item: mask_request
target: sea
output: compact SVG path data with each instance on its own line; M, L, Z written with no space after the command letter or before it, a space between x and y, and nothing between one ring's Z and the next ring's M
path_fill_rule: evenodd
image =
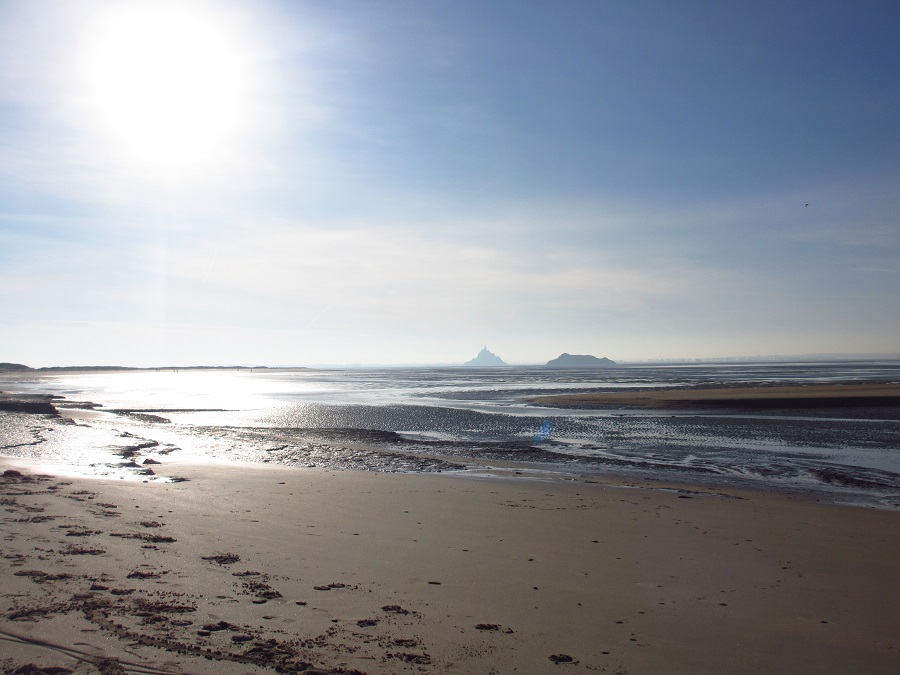
M825 501L900 510L900 409L893 407L729 411L723 410L570 409L529 403L532 397L554 394L693 387L900 382L900 362L890 361L632 364L599 369L417 367L302 369L204 369L33 373L0 380L0 391L50 395L63 416L0 412L0 454L39 462L54 471L152 481L179 479L165 468L175 460L194 462L252 462L343 470L398 472L438 472L513 480L640 481L716 488L741 487L801 494Z

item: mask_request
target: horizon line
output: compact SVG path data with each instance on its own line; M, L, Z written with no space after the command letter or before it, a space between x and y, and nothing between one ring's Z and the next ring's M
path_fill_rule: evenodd
M233 364L147 365L143 366L104 364L55 365L34 367L15 362L0 362L0 373L28 372L54 370L139 370L238 369L242 370L263 369L363 368L465 367L462 362L402 362L390 363L368 362L325 362L301 364ZM890 353L853 353L836 352L830 353L780 354L713 357L666 357L613 360L614 366L624 365L740 363L814 361L861 361L900 360L900 352ZM528 361L510 362L503 366L481 366L487 368L541 367L546 366L548 362Z

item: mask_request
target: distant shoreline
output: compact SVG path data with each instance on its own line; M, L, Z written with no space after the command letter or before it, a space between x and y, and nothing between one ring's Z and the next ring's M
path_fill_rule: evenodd
M688 409L719 408L730 408L779 409L900 406L900 383L839 384L795 386L789 385L783 386L673 389L584 393L541 396L525 399L529 403L557 407L601 409L609 408Z
M218 372L222 371L259 372L272 373L310 371L319 369L301 366L289 367L254 366L188 366L142 367L104 366L54 366L52 367L9 369L0 368L0 380L16 380L35 376L58 375L140 373L165 372Z
M143 367L117 366L106 365L102 366L55 366L34 368L17 364L1 364L0 369L0 374L5 375L13 374L54 373L91 372L160 371L209 370L257 370L278 371L309 370L310 368L302 366L281 367L263 366L177 366Z

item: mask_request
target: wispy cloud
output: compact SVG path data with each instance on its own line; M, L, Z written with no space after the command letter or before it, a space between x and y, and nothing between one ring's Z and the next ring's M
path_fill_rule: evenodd
M227 297L254 295L262 305L288 303L295 307L334 306L366 315L390 317L414 310L417 321L466 321L468 316L497 314L525 307L540 308L550 314L561 314L573 307L632 310L660 298L699 295L705 274L694 266L685 269L675 264L646 267L629 266L594 251L587 253L560 246L527 252L485 246L452 238L419 235L409 229L377 227L332 231L301 226L268 228L258 223L227 243L197 240L184 248L171 252L169 267L173 280L193 286L200 282Z

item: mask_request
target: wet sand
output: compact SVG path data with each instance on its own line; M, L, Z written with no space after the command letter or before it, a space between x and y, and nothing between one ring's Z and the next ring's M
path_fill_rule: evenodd
M527 400L531 403L565 407L596 408L616 407L693 409L714 408L749 408L760 409L887 407L900 407L900 384L835 384L829 385L775 386L770 387L752 386L739 386L724 388L699 388L604 392L568 394L534 397Z
M768 493L694 490L652 482L631 485L318 470L254 465L166 465L165 472L190 479L179 483L76 479L37 475L25 461L0 459L0 516L2 595L0 599L0 666L8 673L28 664L68 669L48 672L242 673L271 672L346 673L628 672L633 673L761 672L892 673L900 671L900 513L821 504Z

